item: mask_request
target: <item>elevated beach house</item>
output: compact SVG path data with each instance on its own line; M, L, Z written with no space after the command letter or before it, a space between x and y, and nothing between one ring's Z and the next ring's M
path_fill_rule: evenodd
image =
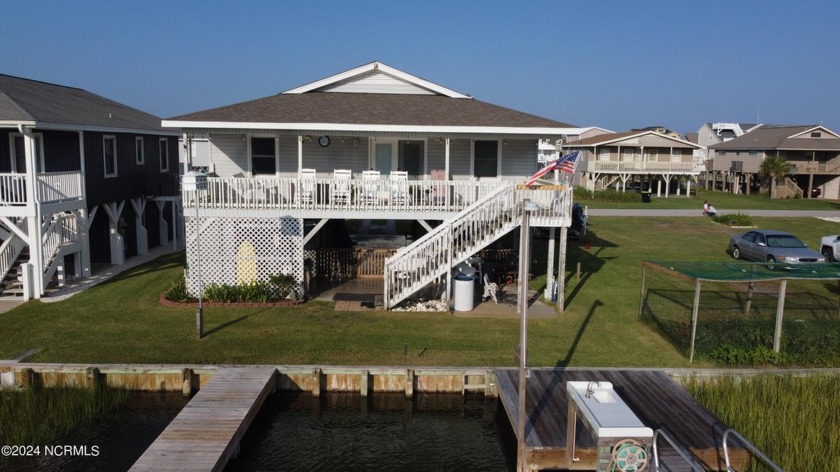
M570 151L581 151L583 163L578 166L578 173L576 177L581 185L592 191L613 188L624 191L630 186L653 192L657 195L667 197L673 188L675 193L679 191L679 182L684 181L686 185L686 193L690 193L690 184L705 168L705 147L655 129L647 129L616 133L606 133L565 144L563 148Z
M558 185L536 189L517 187L538 169L539 142L557 143L572 129L564 123L493 105L375 61L371 63L275 95L166 119L162 126L181 131L183 140L206 139L209 143L209 161L200 166L209 170L207 191L184 192L189 290L195 294L200 283L237 283L264 279L279 273L292 275L304 290L304 246L332 220L416 220L427 233L386 260L378 271L385 280L384 302L389 309L431 283L447 284L454 267L521 225L523 200L530 199L540 206L530 218L532 226L569 227L572 191ZM200 262L202 277L199 283L196 269Z
M796 196L817 197L836 200L840 198L840 135L821 125L800 125L788 126L758 125L747 132L730 140L709 146L710 154L710 169L714 181L722 180L726 190L736 193L749 193L762 181L759 171L763 160L770 156L779 155L791 165L791 173L781 179L780 185L775 186L774 198L792 198Z
M0 74L0 255L0 275L4 294L40 298L51 281L61 285L67 276L90 277L92 264L123 264L126 258L147 253L150 247L176 241L179 198L177 155L178 134L160 127L160 118L80 89Z

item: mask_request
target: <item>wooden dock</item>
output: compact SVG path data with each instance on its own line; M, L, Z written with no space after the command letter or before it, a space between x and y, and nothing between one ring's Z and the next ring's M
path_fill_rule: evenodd
M567 433L568 403L566 381L611 381L615 390L644 424L654 430L662 429L708 470L725 470L722 436L728 426L701 405L679 385L663 372L650 370L586 369L557 368L553 369L530 369L526 393L526 461L530 470L559 469L595 470L597 465L597 445L595 439L583 426L579 418L576 427L575 454L578 460L572 461L567 452ZM518 369L496 369L496 376L498 393L514 432L518 431ZM669 470L689 470L665 440L658 444L660 452L660 462L664 460ZM730 458L737 469L742 471L751 456L740 444L733 441L730 445ZM653 447L649 443L650 465L653 461Z
M269 395L274 391L277 380L277 371L275 367L232 367L219 369L191 400L129 470L134 471L220 471L224 469L228 461L238 453L240 442L248 427Z

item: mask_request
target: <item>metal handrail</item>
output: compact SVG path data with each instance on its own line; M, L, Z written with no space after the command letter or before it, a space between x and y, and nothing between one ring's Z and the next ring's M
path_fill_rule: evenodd
M756 456L763 460L766 464L773 468L777 472L784 472L784 470L777 465L773 461L735 430L730 428L725 431L723 437L723 445L726 467L727 472L736 472L731 466L730 463L727 440L730 433L734 434L741 442L745 444L750 451Z
M705 472L705 469L691 456L681 447L676 444L675 440L662 429L657 429L654 433L652 440L655 472L659 472L661 470L659 460L657 441L658 437L662 436L687 463L691 467L693 471Z

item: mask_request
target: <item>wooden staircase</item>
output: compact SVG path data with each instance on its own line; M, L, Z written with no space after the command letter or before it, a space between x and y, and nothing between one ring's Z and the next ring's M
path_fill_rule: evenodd
M21 299L24 297L23 278L23 270L21 266L29 260L29 249L27 245L20 253L11 265L1 281L0 282L0 299Z
M454 266L462 262L515 228L519 226L521 218L521 201L518 197L515 186L511 183L502 183L499 188L465 209L453 218L446 221L410 245L401 249L385 261L384 274L384 304L389 309L450 272Z

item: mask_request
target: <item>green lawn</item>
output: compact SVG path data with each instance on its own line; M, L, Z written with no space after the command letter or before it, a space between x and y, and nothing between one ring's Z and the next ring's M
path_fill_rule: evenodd
M658 197L653 193L650 203L607 202L598 200L580 198L584 193L576 192L576 203L593 208L674 209L693 209L702 210L704 200L708 200L719 211L732 211L753 209L758 210L800 210L833 211L840 210L840 201L821 199L770 199L765 195L734 195L730 193L702 189L698 189L695 195L689 197L672 195L667 198L663 197ZM693 195L695 186L691 186Z
M202 341L195 338L195 309L160 306L158 296L183 274L183 254L175 254L138 267L62 302L46 304L34 300L0 316L0 358L9 358L31 347L38 350L31 362L101 363L274 363L279 364L497 366L514 364L513 355L519 332L519 320L461 318L442 313L335 312L332 303L314 301L292 308L205 308L205 329L209 333ZM737 231L701 218L638 218L592 217L589 228L598 235L589 251L572 246L568 256L567 310L560 318L535 320L529 323L530 365L688 367L688 360L663 338L638 321L641 262L646 259L675 260L729 260L725 250L729 237ZM813 218L754 218L759 226L793 230L813 247L822 234L838 233L838 224ZM576 281L572 273L579 259L584 272ZM533 279L534 287L544 283L544 274ZM535 255L546 241L536 240Z

